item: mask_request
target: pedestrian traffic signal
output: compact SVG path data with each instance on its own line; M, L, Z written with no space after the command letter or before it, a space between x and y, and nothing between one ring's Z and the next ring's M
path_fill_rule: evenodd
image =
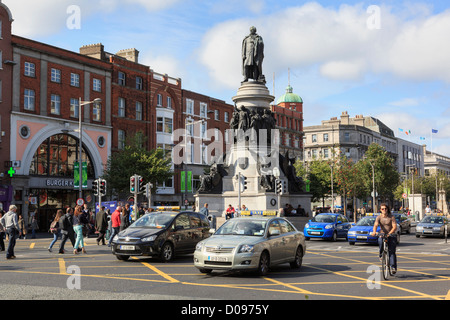
M243 186L243 191L247 190L248 187L247 182L248 184L247 177L243 176L242 176Z
M106 194L106 180L102 179L98 179L100 180L99 186L99 190L98 192L100 196L105 196Z
M99 195L99 180L97 179L98 180L94 180L92 184L93 188L94 195L97 196Z

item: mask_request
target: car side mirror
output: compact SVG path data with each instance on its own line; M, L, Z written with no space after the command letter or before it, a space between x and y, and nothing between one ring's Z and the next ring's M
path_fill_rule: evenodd
M342 224L342 221L337 221L337 224Z
M209 233L214 234L216 230L214 228L210 228L209 231Z
M175 229L175 231L183 230L185 228L182 226L176 226Z

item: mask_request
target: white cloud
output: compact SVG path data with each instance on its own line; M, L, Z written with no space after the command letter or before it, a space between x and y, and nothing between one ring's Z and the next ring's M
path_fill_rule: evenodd
M390 74L400 78L419 81L442 80L450 83L450 42L443 41L450 32L450 10L432 16L431 10L419 11L425 8L423 4L409 4L399 13L392 13L392 9L381 5L380 29L373 30L367 27L367 22L370 16L363 5L342 5L336 10L314 3L308 3L302 6L293 7L261 17L252 19L238 19L217 24L203 38L199 60L208 68L213 79L219 83L228 87L235 86L240 75L240 60L236 56L240 54L241 41L252 24L256 26L265 43L265 58L263 69L267 79L271 72L279 72L288 68L302 68L318 65L322 76L334 80L361 80L368 72L376 74Z
M407 107L418 106L419 104L419 99L417 98L406 98L388 103L388 105L399 107Z

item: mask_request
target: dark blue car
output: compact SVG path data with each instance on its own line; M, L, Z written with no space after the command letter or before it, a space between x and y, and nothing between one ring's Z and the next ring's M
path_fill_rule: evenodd
M347 234L352 225L347 218L343 215L335 213L322 213L317 215L312 219L305 225L304 230L305 239L308 240L311 238L322 238L330 240L335 241L339 238L347 238Z

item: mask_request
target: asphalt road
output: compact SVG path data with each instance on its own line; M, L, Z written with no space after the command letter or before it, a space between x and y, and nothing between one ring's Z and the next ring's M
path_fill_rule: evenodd
M417 238L412 234L402 236L398 251L398 274L385 282L378 273L380 264L377 254L377 247L367 244L351 246L344 240L333 242L318 240L307 241L307 251L301 270L291 269L288 264L275 267L264 277L246 274L223 272L214 272L209 275L202 274L193 266L192 255L179 256L171 263L164 263L154 258L136 258L126 262L117 260L106 246L97 246L93 237L87 240L87 254L74 255L70 253L62 255L47 251L50 238L19 240L16 247L16 260L6 260L3 251L0 257L0 292L8 292L6 300L152 300L183 301L176 311L182 313L181 308L191 301L205 300L231 301L235 304L241 301L339 300L439 300L450 299L450 244L439 238Z

